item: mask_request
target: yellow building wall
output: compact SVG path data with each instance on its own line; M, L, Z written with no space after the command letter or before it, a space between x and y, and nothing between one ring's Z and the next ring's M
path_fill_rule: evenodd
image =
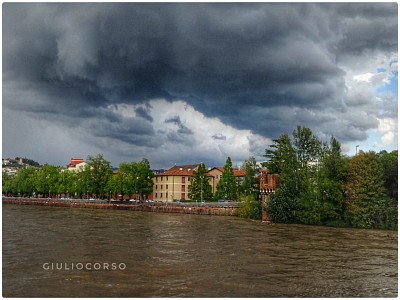
M171 175L167 176L155 176L153 180L154 183L153 188L153 201L161 201L165 202L166 201L171 202L174 200L190 200L188 195L189 193L190 180L190 176L176 175Z
M220 180L222 175L222 171L221 171L217 169L212 169L207 172L208 177L209 176L211 176L209 180L209 182L212 187L212 193L215 194L217 189L216 190L217 185Z

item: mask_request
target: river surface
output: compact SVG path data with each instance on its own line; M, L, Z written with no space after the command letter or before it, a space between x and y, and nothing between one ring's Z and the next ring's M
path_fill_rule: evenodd
M397 232L278 224L268 224L232 217L202 216L178 214L166 214L126 211L10 205L3 205L3 297L398 297L398 279Z

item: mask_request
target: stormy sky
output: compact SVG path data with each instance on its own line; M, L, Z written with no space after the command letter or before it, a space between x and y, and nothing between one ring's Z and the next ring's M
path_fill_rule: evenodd
M20 156L55 165L66 165L73 156L82 158L100 153L115 166L122 162L137 161L146 156L154 168L201 162L210 167L223 165L228 155L237 164L253 155L260 161L271 140L286 132L290 134L299 125L308 126L322 141L334 136L341 142L344 152L353 155L357 144L363 150L397 149L397 69L398 3L120 3L3 3L3 35L2 158Z

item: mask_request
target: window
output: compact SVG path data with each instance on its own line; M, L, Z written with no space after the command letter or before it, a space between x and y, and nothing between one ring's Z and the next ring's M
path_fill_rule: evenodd
M160 193L160 198L162 198L163 197L163 193Z
M185 183L186 181L186 177L182 177L182 181L180 182Z
M156 185L155 187L156 191L158 189L158 185Z
M181 193L181 200L185 200L185 193Z
M187 191L185 189L185 185L182 185L181 190L183 192Z
M166 188L168 191L168 185L167 183Z
M161 191L163 189L163 185L161 185Z
M155 198L159 197L158 196L156 192L155 194Z

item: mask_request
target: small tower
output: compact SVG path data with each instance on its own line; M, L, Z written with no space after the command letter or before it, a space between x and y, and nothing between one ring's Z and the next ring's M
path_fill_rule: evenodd
M262 222L270 222L270 219L267 212L267 209L269 201L269 195L276 192L275 191L276 189L279 184L279 175L277 174L269 174L267 170L261 170L260 183L260 189L262 205Z

